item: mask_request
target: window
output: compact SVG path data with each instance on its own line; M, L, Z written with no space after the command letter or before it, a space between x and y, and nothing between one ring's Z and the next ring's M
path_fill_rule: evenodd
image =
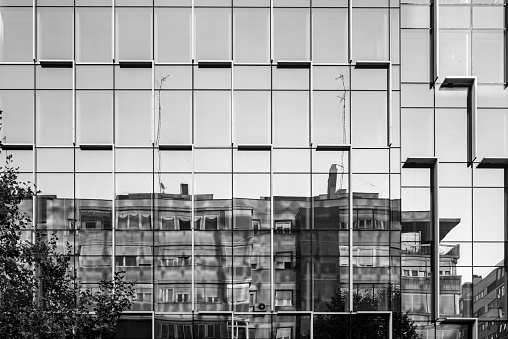
M138 302L152 303L152 293L150 292L137 292L134 300Z
M287 252L283 253L277 253L275 257L275 269L291 269L292 267L292 253L290 252Z
M190 230L191 228L190 223L190 219L186 219L180 218L178 219L179 223L179 229L182 230Z
M187 288L183 288L176 291L176 302L185 303L191 302L190 301L190 296L189 289Z
M171 217L162 217L161 220L161 229L164 230L174 230L175 228L175 218Z
M291 233L291 221L277 221L276 224L276 228L275 226L276 233Z
M2 38L0 41L0 61L29 61L33 58L32 51L32 37L33 27L32 8L11 8L5 7L0 9L0 21L2 25Z
M174 302L174 289L170 288L160 288L159 291L159 303L167 303Z
M217 230L218 228L218 222L217 224L218 217L214 216L205 216L205 222L204 224L205 230Z
M160 266L177 266L174 258L161 258L160 261Z
M276 331L276 339L290 339L292 338L291 334L292 330L293 329L289 327L287 328L277 328Z
M260 233L261 224L260 226L260 220L252 220L252 227L254 232L254 236L255 235Z
M161 334L160 338L167 339L171 338L175 338L175 326L171 324L161 324Z
M135 256L116 256L115 259L115 264L116 266L125 267L130 267L137 266L137 262L136 261L137 257Z
M290 290L279 290L275 291L275 306L292 306L292 291Z
M191 327L190 325L177 325L178 333L178 338L186 339L190 339L192 338Z

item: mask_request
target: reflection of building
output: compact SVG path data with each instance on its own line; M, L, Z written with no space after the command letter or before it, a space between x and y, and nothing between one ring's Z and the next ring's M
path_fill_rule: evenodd
M402 310L409 313L412 319L419 324L419 332L424 334L424 338L432 338L434 327L431 323L431 240L429 232L430 222L430 212L402 212L402 232L401 236L402 246L401 262L402 272L401 283L402 295ZM460 245L445 245L441 244L439 249L440 257L440 312L443 317L453 318L462 316L459 309L459 299L461 295L461 276L457 274L456 268L460 255ZM445 219L440 219L441 240L461 221L457 219ZM443 334L443 338L455 338L455 330L448 333Z
M136 298L133 311L156 311L156 338L185 338L190 333L197 333L207 338L217 338L235 331L235 338L269 337L270 333L293 338L304 335L309 325L308 318L291 315L275 315L270 312L272 297L274 311L327 311L326 304L336 292L349 290L348 194L343 190L308 199L301 197L274 197L272 209L269 199L214 199L212 195L187 195L183 184L181 194L157 194L153 200L150 194L118 195L115 203L116 219L112 230L112 202L104 200L79 200L75 206L72 201L51 196L41 196L39 207L41 228L62 230L66 241L75 235L75 250L79 276L85 284L93 284L99 280L111 277L112 269L125 271L126 279L136 281ZM400 229L398 202L379 198L377 194L354 193L353 281L355 293L377 296L400 284ZM392 310L393 305L379 304L378 310ZM227 312L234 311L233 326ZM273 231L269 223L273 212ZM187 318L193 311L196 317ZM330 179L338 175L332 171ZM167 314L182 314L174 317ZM130 332L122 328L121 333Z
M479 334L478 338L485 339L490 339L494 338L499 339L504 338L508 338L508 327L505 320L504 305L505 296L504 271L505 273L504 261L502 261L484 278L475 275L472 283L467 283L462 286L463 290L461 300L464 310L470 309L473 312L472 317L481 319L478 328Z

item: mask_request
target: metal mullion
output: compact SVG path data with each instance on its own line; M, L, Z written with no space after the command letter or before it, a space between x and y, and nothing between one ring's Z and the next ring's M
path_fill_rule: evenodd
M353 42L352 44L353 37L352 18L352 4L353 0L348 0L348 58L348 62L351 63L352 61Z
M196 288L195 285L195 267L194 263L195 241L194 218L195 212L195 187L194 189L195 184L194 153L194 146L191 152L191 160L192 164L191 166L192 170L191 175L191 231L191 261L192 265L191 274L191 310L193 315L195 311L195 300L194 296Z
M274 208L273 185L273 178L274 180L273 171L273 145L270 151L270 310L272 313L275 311L274 304L274 273L275 275L274 268L274 248L273 239L274 235L273 231L274 219Z
M353 300L353 198L352 175L352 146L348 152L348 179L349 193L348 197L349 203L349 252L348 250L349 258L349 293L349 311L353 311L354 307Z
M115 0L111 0L112 20L112 40L111 53L112 61L114 64L116 57L116 29L115 10Z

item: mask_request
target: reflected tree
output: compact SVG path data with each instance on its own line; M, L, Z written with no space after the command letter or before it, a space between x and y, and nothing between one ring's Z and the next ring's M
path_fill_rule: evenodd
M344 314L337 315L318 315L314 317L313 332L313 337L321 339L333 339L337 338L352 339L388 339L389 319L387 315L364 314L359 313L355 314ZM417 327L408 315L409 314L400 311L400 304L401 296L399 287L394 287L384 290L380 290L377 294L369 293L353 293L353 301L357 311L374 311L387 309L386 305L390 305L392 311L393 335L393 339L420 339L421 335L416 332ZM348 290L336 290L330 301L327 304L327 312L340 312L344 310L348 302ZM311 338L308 332L303 338Z
M68 244L65 253L58 252L56 234L48 236L45 231L32 229L30 217L20 207L22 203L34 199L36 193L29 183L18 183L18 169L12 166L12 158L9 154L5 166L0 169L0 338L72 339L99 338L114 338L117 322L123 311L130 309L131 300L134 295L134 283L124 281L122 272L116 273L112 281L99 281L97 290L83 289L71 265L71 248Z

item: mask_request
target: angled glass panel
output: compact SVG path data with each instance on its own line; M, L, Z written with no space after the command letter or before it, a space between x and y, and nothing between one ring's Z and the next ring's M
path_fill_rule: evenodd
M414 29L410 30L401 30L401 55L402 61L401 68L401 75L402 81L419 82L428 82L430 71L430 40L431 36L428 30L419 30Z
M27 89L34 88L34 81L27 81L27 79L33 77L34 67L33 65L4 65L6 64L0 66L0 89Z
M76 120L77 140L78 144L111 144L113 141L113 97L111 91L76 91L76 104L77 122Z
M87 150L75 149L75 172L111 172L113 167L113 154L111 150L106 151L104 150L95 151Z
M387 97L386 92L352 92L352 104L353 102L352 115L353 122L352 139L353 145L360 147L381 147L386 145L387 121L386 103Z
M12 8L4 7L0 9L0 21L2 25L2 39L0 43L0 61L31 61L33 58L33 38L33 15L32 13L33 9L28 7L24 8Z
M2 90L0 93L0 109L3 111L2 116L2 139L3 143L32 143L34 138L33 134L34 108L34 96L33 91L8 91Z
M61 60L69 60L73 59L73 12L72 8L51 8L37 8L38 28L37 26L38 39L37 43L38 49L38 59Z
M310 56L310 17L308 9L284 8L275 8L274 13L274 60L309 60Z
M112 60L112 15L111 8L78 8L76 10L76 61L87 62L108 62Z
M436 123L436 132L435 138L436 156L438 156L441 161L458 161L465 162L467 155L467 122L465 109L438 109L436 112L435 125ZM452 133L449 131L455 131Z
M403 110L402 108L401 121L402 126L401 131L402 154L401 158L404 159L410 156L433 156L434 152L434 113L432 109L426 109L408 108Z
M235 144L270 144L271 138L271 109L270 104L271 93L267 91L234 91L234 102Z
M71 148L39 148L37 151L37 172L74 172L74 150Z
M500 29L504 28L504 19L503 6L473 6L473 28L485 28Z
M115 8L116 20L116 60L148 60L152 59L152 9L144 8Z
M504 38L503 31L495 32L479 32L475 31L472 35L472 75L477 75L479 83L501 83L504 81L503 76L504 63L503 44Z
M271 71L272 67L262 66L235 66L233 77L233 83L235 89L271 89Z
M64 68L60 69L56 68L43 68L39 65L35 67L36 74L35 75L36 80L35 85L37 89L72 89L73 85L73 70L69 68Z
M389 60L389 37L388 14L388 10L378 9L363 9L355 8L353 11L353 60Z
M270 55L270 46L269 42L270 30L270 20L269 22L270 13L268 9L246 9L234 8L234 38L234 58L235 62L268 62Z
M508 147L505 141L508 135L508 111L504 109L480 109L478 116L478 158L491 157L504 157L508 156ZM502 183L501 179L498 183Z
M197 8L195 11L195 32L196 36L195 40L196 56L196 60L231 60L232 56L231 49L231 10L218 8Z
M470 31L465 31L455 30L453 31L441 31L440 34L439 58L440 62L440 71L439 73L441 77L452 76L469 75L469 62L468 62L470 50Z
M315 9L312 11L313 19L313 25L312 29L313 37L313 62L317 63L322 62L347 62L348 42L348 22L346 9Z
M72 144L73 140L72 131L72 115L73 111L72 104L72 91L48 91L37 91L36 98L36 125L37 123L36 140L37 144L47 146L68 146Z
M350 93L343 90L337 91L314 91L313 96L313 112L314 116L313 131L313 143L318 144L348 144L350 141Z
M309 146L309 93L305 91L279 91L272 94L273 106L273 129L277 131L273 141L276 146Z
M136 146L151 145L152 139L152 132L153 128L151 122L152 96L151 91L117 91L115 94L115 126L116 130L115 137L115 141L117 145L126 146Z
M192 144L192 130L191 126L192 118L191 108L192 102L192 96L190 91L160 91L156 93L156 108L155 112L156 126L156 144Z
M191 8L155 8L155 58L156 62L189 62L191 59Z
M195 125L194 129L195 137L195 144L202 146L229 146L231 142L231 125L230 121L231 107L231 92L227 91L200 91L195 93L194 97L195 103Z
M113 79L114 81L113 71L114 67L111 65L106 66L94 65L76 65L76 73L75 77L76 85L76 89L113 89Z

